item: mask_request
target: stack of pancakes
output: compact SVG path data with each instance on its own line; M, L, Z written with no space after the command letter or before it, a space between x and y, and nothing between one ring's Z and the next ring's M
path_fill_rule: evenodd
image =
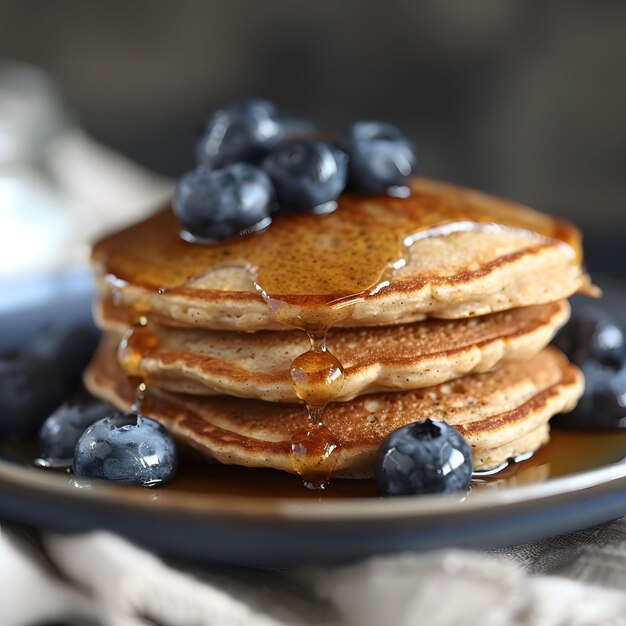
M578 291L592 291L581 265L579 234L573 226L508 202L446 184L414 178L408 199L342 197L333 215L280 216L265 232L210 247L187 243L179 237L179 226L169 210L97 243L92 258L99 286L95 320L105 332L102 344L84 379L90 391L126 411L133 406L165 424L177 437L222 463L274 468L294 473L292 437L307 426L307 410L294 391L292 363L309 349L310 320L326 319L327 347L343 366L343 382L322 415L335 446L333 474L353 477L372 476L378 447L389 432L405 424L430 418L445 421L457 428L471 445L475 470L490 470L513 458L532 452L549 439L549 418L572 409L583 391L582 375L559 352L546 346L570 315L566 298ZM338 289L373 258L386 258L380 249L371 257L383 229L395 227L409 216L423 215L419 228L402 233L403 262L390 254L383 267L370 268L378 279L359 293ZM297 293L280 291L283 285L302 285ZM365 247L354 244L354 233L369 242ZM273 281L270 295L261 288ZM329 318L328 311L344 311Z

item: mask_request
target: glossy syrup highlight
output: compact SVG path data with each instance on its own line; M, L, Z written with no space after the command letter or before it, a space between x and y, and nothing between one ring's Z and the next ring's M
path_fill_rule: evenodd
M292 464L295 471L303 480L307 487L318 489L324 488L330 478L336 464L339 447L331 431L324 422L324 408L341 392L344 382L344 370L340 361L327 349L326 340L327 330L316 332L309 331L310 349L297 357L290 366L290 371L294 392L307 408L307 426L294 432L291 439Z

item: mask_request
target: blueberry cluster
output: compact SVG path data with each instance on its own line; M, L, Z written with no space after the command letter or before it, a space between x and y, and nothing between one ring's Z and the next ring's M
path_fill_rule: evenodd
M569 323L556 337L554 343L569 359L581 369L585 377L585 393L572 413L554 418L552 423L564 428L595 429L626 428L626 346L624 329L616 319L595 303L584 301L574 302L572 318Z
M346 128L333 143L317 139L313 123L283 114L271 103L262 99L249 99L232 104L214 113L206 123L196 149L197 168L180 178L173 204L174 211L183 228L182 235L189 241L209 243L260 230L268 226L273 212L295 213L308 212L319 214L327 213L337 208L336 199L348 187L360 193L402 195L406 192L406 183L416 167L415 150L411 143L396 127L384 122L358 121Z
M472 476L473 466L470 446L460 433L446 423L427 419L426 421L410 423L392 432L379 448L376 473L380 495L393 496L444 493L463 493L467 491Z
M92 356L98 341L98 333L87 327L62 325L48 328L22 351L0 356L0 440L20 441L29 439L39 432L40 456L36 463L42 467L73 468L75 475L82 478L96 478L121 483L153 486L174 476L177 463L177 451L171 436L156 421L134 414L125 415L115 412L112 407L88 395L81 387L82 373Z

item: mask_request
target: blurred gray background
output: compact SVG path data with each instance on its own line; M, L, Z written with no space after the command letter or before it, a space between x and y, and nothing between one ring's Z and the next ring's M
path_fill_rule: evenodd
M572 219L585 229L590 270L626 277L626 265L621 254L626 234L626 2L614 0L488 0L384 1L229 0L220 2L141 0L0 0L0 56L28 61L43 67L58 81L70 108L93 137L158 172L176 176L192 165L192 141L198 126L213 108L233 98L261 94L294 113L313 118L321 127L333 130L354 118L382 118L400 125L419 146L422 173L484 189Z

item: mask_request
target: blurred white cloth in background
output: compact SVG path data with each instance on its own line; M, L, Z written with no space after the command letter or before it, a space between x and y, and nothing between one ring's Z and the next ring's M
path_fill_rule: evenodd
M135 222L168 202L173 190L173 182L148 172L126 158L95 142L79 129L75 128L55 138L48 148L46 156L47 166L65 199L71 227L70 247L58 262L64 266L87 260L90 244L99 236Z
M49 559L66 580L57 577L38 551L6 531L0 543L0 615L2 626L27 626L57 620L70 624L94 623L109 626L159 624L163 626L399 626L618 626L626 624L626 520L569 535L501 551L497 557L471 552L453 551L378 557L344 567L295 568L287 573L211 566L191 570L168 564L117 536L103 532L80 535L45 535L42 540Z
M42 71L23 63L0 60L0 280L46 274L86 262L90 242L96 237L137 220L165 202L171 194L173 183L148 172L118 154L96 143L74 124L52 82Z

